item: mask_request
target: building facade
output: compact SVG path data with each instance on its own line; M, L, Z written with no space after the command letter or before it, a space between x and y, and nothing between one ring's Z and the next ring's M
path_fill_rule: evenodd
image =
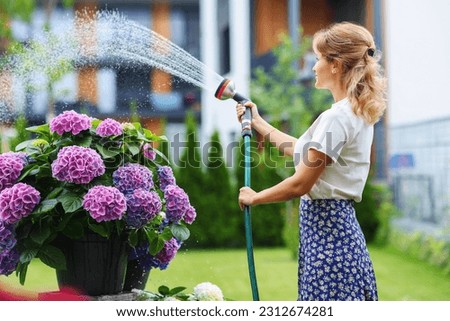
M299 38L298 27L302 26L302 36L311 36L319 29L331 23L346 20L363 24L376 35L378 46L382 48L381 28L379 23L381 0L156 0L76 0L73 8L67 8L57 5L49 16L44 7L38 7L29 24L17 21L12 21L13 33L16 39L25 42L40 32L48 18L52 32L64 32L66 24L71 24L78 13L100 10L118 11L129 19L164 36L193 56L219 75L234 80L238 92L250 98L249 86L253 68L260 66L270 67L274 63L271 51L279 42L280 33L288 33L294 38ZM205 77L202 89L155 68L133 68L127 65L114 65L103 62L79 67L76 71L65 76L54 85L55 95L55 113L65 109L88 110L96 117L112 117L123 120L129 118L131 111L136 110L145 126L157 133L162 133L164 123L166 134L169 138L184 131L183 121L186 112L190 110L197 114L200 125L202 142L206 142L214 130L218 129L224 146L228 146L239 138L240 126L235 120L234 101L219 101L213 96L217 85L217 76L210 79ZM49 94L45 92L26 94L17 107L26 111L30 119L36 123L43 122L49 106ZM383 121L377 125L374 153L378 178L385 178L385 126Z

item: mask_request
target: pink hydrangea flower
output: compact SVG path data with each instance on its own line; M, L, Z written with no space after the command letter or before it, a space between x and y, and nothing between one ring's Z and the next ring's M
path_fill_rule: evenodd
M78 134L82 131L91 128L91 119L88 115L79 114L72 110L70 111L65 111L61 114L52 119L50 123L50 131L58 133L59 135L63 135L66 131L74 135Z
M90 189L84 197L83 200L83 208L89 212L91 217L98 222L117 220L121 219L127 209L125 196L117 189L118 188L98 185Z
M8 224L13 224L19 221L24 217L28 216L32 212L35 207L40 201L40 193L33 187L27 184L22 183L18 183L13 186L9 188L4 189L0 194L0 221L6 222Z
M121 124L117 121L113 119L109 118L108 118L104 120L103 120L98 126L96 130L96 134L102 137L107 137L111 136L120 135L122 134L122 128Z
M156 153L152 147L151 144L147 143L143 145L143 151L144 157L152 161L156 159Z
M196 212L195 208L191 205L189 205L188 209L185 214L183 218L183 219L187 224L191 224L195 221L196 217Z
M51 165L53 177L61 181L79 184L85 184L91 182L94 178L102 175L105 171L105 166L101 157L96 151L90 148L78 146L66 146L59 151L57 158Z
M158 267L162 270L166 269L168 265L173 259L175 257L180 246L178 242L175 238L171 238L170 240L165 243L163 249L154 257L159 263Z
M190 209L190 205L188 196L182 188L178 186L174 185L168 185L164 191L164 197L166 200L166 218L171 222L179 222L184 216L186 212Z
M9 153L0 154L0 192L6 188L13 186L16 182L21 173L21 172L24 167L26 163L26 158L25 153L17 153L7 152Z

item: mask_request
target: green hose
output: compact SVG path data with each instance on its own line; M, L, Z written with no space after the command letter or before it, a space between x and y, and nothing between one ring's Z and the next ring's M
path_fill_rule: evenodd
M251 211L250 206L245 206L244 210L245 220L245 227L246 243L248 264L251 287L252 291L253 301L259 301L259 296L257 284L253 251L252 231L251 218ZM251 176L250 147L250 135L244 135L244 142L245 154L244 158L245 170L245 175L244 186L250 187L251 180Z

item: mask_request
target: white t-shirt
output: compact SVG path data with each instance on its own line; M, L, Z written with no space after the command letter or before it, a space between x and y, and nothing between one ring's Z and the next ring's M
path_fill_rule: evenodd
M297 140L294 150L294 161L297 166L303 157L307 156L307 151L312 148L322 152L329 156L333 162L327 166L308 194L311 199L352 199L360 203L363 190L369 173L371 148L373 137L373 126L365 122L363 118L356 116L352 110L350 101L346 98L333 104L331 108L322 113L306 132ZM303 160L307 164L307 158Z

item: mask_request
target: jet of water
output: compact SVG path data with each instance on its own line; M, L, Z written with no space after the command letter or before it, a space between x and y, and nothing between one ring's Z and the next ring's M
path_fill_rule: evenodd
M189 53L161 35L132 21L115 11L98 11L93 17L89 17L85 14L81 14L76 17L75 22L66 32L59 34L48 32L44 32L5 60L0 68L0 101L7 101L12 99L7 95L11 88L11 74L15 83L21 83L29 90L44 90L49 81L56 80L67 72L88 65L94 65L106 61L118 65L133 64L140 67L147 66L162 70L196 86L213 92L219 85L223 78Z

